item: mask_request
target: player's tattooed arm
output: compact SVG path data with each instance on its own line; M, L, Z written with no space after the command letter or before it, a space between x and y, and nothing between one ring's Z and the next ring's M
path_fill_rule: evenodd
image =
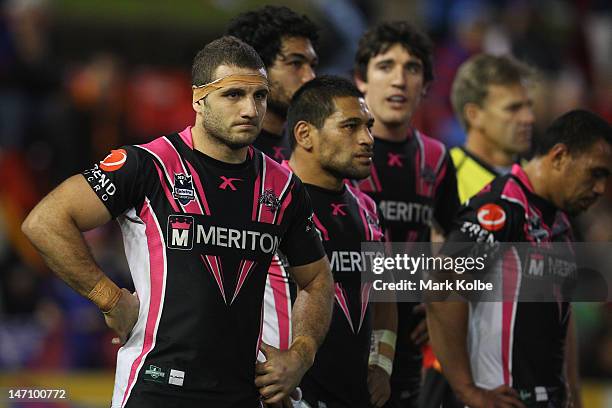
M95 262L81 233L102 225L111 219L110 213L80 174L68 179L45 197L31 212L22 225L22 230L39 252L47 264L59 277L80 294L92 300L104 313L108 325L118 333L121 342L124 342L135 323L138 315L138 299L125 289L120 289L104 275Z
M330 324L333 304L333 280L327 256L319 260L305 265L290 268L290 272L299 289L297 297L292 310L292 321L293 341L289 349L285 351L278 350L266 344L262 344L261 349L265 356L267 361L256 365L256 376L255 383L266 404L278 403L287 398L294 390L306 372L313 364L316 352L323 341Z

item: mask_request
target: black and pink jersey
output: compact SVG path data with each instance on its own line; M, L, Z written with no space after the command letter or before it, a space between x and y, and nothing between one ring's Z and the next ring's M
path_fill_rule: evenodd
M82 174L121 226L128 263L140 301L139 318L126 344L119 350L112 407L171 406L260 407L259 395L254 383L256 358L261 338L264 288L268 270L273 254L280 249L293 265L304 265L321 259L324 255L320 240L311 223L312 207L299 178L257 150L250 147L244 164L230 164L218 161L194 149L191 131L190 126L180 133L158 138L149 143L115 150L103 162Z
M341 191L332 191L305 183L314 210L313 223L322 239L325 250L330 261L335 284L335 299L331 325L326 337L318 351L313 365L304 377L301 386L305 400L313 407L322 406L369 407L369 395L367 389L367 373L371 334L370 309L368 305L371 283L361 283L361 274L371 258L376 256L375 252L368 253L361 250L362 242L379 241L383 239L375 204L370 198L352 186L345 185Z
M404 142L396 142L375 138L373 165L370 177L358 183L360 188L375 200L385 222L385 228L390 242L430 242L430 230L434 220L446 233L449 229L454 216L460 204L457 193L455 169L446 147L438 141L423 134L414 128Z
M288 160L291 154L291 149L286 132L281 135L274 134L262 129L256 140L253 142L253 146L279 163L280 163L284 160Z
M541 389L544 394L551 389L563 390L565 384L563 374L565 340L571 310L569 303L560 301L546 303L505 301L501 302L471 302L468 332L468 346L473 377L478 386L490 389L506 384L520 390ZM527 175L519 165L514 165L510 174L499 177L468 201L467 205L460 211L447 241L448 249L454 242L529 242L536 243L559 242L567 246L567 252L572 253L572 230L567 216L547 201L535 194ZM512 248L500 251L493 266L503 282L503 290L516 298L520 296L524 282L521 277L524 266L528 265L530 253Z
M405 141L395 142L375 138L373 165L370 177L360 182L358 187L376 201L384 222L387 240L391 242L429 242L432 223L435 220L445 233L451 228L453 218L460 205L457 192L455 169L446 147L438 141L423 134L416 129L412 129ZM417 392L421 379L421 352L410 339L410 334L422 318L413 314L414 303L398 303L398 339L392 381L402 389L397 389L397 394L413 394Z

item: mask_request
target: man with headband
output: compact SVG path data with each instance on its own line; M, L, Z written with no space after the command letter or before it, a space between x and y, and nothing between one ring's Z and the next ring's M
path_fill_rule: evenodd
M230 22L226 33L237 37L253 47L261 57L266 67L270 84L270 94L268 100L268 108L260 134L254 142L254 146L278 162L289 159L290 151L289 140L284 130L290 100L298 88L315 77L315 70L318 60L314 47L318 39L317 28L307 16L298 14L285 6L266 6L257 10L242 13Z
M250 145L260 131L269 90L265 67L254 49L234 37L223 37L206 45L196 56L192 67L194 124L177 133L155 139L150 143L113 150L102 162L64 182L40 202L24 222L23 230L59 277L100 308L109 327L116 331L124 347L119 350L112 407L194 406L241 407L281 406L311 364L329 326L333 296L329 263L311 221L312 207L299 179ZM287 255L293 267L289 270L300 289L293 315L294 340L287 351L279 351L261 342L262 302L268 266L277 248ZM103 224L116 217L122 229L128 262L137 292L133 295L115 285L95 263L80 233ZM259 349L267 356L267 363L255 365Z

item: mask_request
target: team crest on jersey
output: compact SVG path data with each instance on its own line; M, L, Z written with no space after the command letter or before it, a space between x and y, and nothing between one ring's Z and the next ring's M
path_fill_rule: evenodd
M195 194L193 186L192 177L188 175L180 173L178 174L174 173L174 184L173 197L177 199L182 205L185 205L191 201L195 200Z
M365 212L365 217L368 224L369 225L376 227L378 227L379 226L377 221L369 212Z
M424 166L424 167L421 173L421 176L425 182L430 184L434 184L436 180L436 176L435 172L432 168L428 166Z
M313 217L314 217L314 213L307 218L307 220L305 230L307 232L309 232L315 227Z
M280 207L281 203L279 198L275 195L272 189L267 189L261 195L259 199L259 203L262 204L268 208L270 212L276 212Z

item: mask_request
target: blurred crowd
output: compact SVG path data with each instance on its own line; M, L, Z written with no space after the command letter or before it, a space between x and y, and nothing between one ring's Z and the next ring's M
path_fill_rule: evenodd
M175 24L168 28L131 27L128 20L121 35L127 36L150 29L154 36L138 36L141 42L117 40L116 26L61 19L60 1L45 0L0 0L0 371L27 368L114 368L116 349L97 308L50 274L20 231L20 225L28 211L57 183L103 159L111 148L126 144L140 143L192 123L190 75L191 57L207 42L222 33L213 29L181 32ZM572 108L581 107L593 110L612 122L612 3L604 0L543 1L511 0L424 0L411 2L362 0L308 0L299 6L324 28L320 44L321 72L350 76L357 39L370 24L383 20L407 19L430 33L435 45L435 79L415 119L417 128L451 146L462 144L465 137L448 101L451 84L458 66L474 53L512 54L535 67L539 74L533 90L536 117L535 136L556 117ZM612 378L612 305L577 304L582 375L587 377ZM111 224L87 233L87 240L99 265L121 287L132 287L117 225ZM612 241L612 200L607 199L579 220L583 241ZM201 7L219 8L229 17L259 2L203 1ZM82 29L95 32L91 44ZM271 3L293 6L290 1Z

